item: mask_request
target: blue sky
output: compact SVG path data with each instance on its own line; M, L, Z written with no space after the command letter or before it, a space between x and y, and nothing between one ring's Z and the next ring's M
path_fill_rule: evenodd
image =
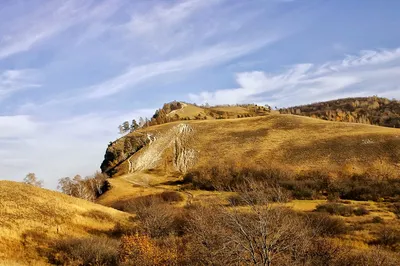
M78 174L87 175L98 169L108 142L117 138L117 127L120 122L141 116L149 116L166 101L179 100L198 103L225 104L252 102L280 107L344 97L376 95L400 99L400 1L358 0L187 0L141 0L71 0L67 1L5 0L0 2L0 130L1 179L20 180L30 171L45 181L47 188L55 188L58 178Z

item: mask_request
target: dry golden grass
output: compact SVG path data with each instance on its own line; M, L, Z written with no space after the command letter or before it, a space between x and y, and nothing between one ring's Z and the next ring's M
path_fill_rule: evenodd
M368 170L372 167L400 172L400 130L398 129L360 124L327 121L305 117L290 115L271 114L267 116L250 118L196 121L180 121L154 126L140 130L140 133L147 132L157 135L167 131L178 124L184 123L190 125L194 130L191 142L187 146L196 151L196 162L194 167L202 167L211 164L223 164L234 161L242 165L253 164L283 166L287 169L297 172L312 170L322 170L337 173L338 171L357 172ZM172 150L166 150L163 155L164 159L160 161L156 170L169 174L171 164ZM126 173L127 163L123 163L117 168L120 174ZM142 153L140 152L131 157L131 162ZM118 141L116 145L123 143L123 141Z
M172 117L173 116L177 114L181 118L188 118L193 119L200 114L202 117L206 116L206 114L203 108L188 104L183 103L183 108L173 111L169 114L168 115ZM208 117L206 118L210 118L212 117Z
M5 181L0 181L0 264L9 265L41 265L46 264L45 260L39 256L40 251L48 249L48 241L54 239L65 237L82 237L95 234L98 235L105 234L114 227L117 223L126 224L130 223L129 219L130 215L122 212L83 200L65 195L57 192L39 188L17 182Z
M180 121L154 126L139 131L148 132L154 135L161 134L182 123L190 125L193 129L192 140L186 144L188 148L196 150L196 163L193 168L203 168L212 165L224 165L234 162L240 166L261 165L267 167L277 167L298 173L302 171L328 171L334 179L339 172L350 173L365 173L366 171L391 172L390 177L400 173L400 130L389 128L359 124L326 121L312 118L289 115L273 114L267 116L237 119L190 121ZM150 171L127 174L123 169L127 169L127 165L123 163L120 167L119 177L110 179L113 188L100 198L98 202L108 206L134 198L172 190L181 192L185 200L174 205L183 206L188 203L199 203L206 204L217 201L224 203L232 196L232 192L193 190L180 191L179 183L173 183L182 179L182 174L173 171L171 165L173 156L172 149L166 149L156 167ZM368 243L374 239L376 233L385 225L400 227L399 222L384 203L348 201L352 205L357 206L361 204L368 210L369 214L362 216L341 217L351 229L347 234L340 237L339 242L358 249L364 249L368 247ZM297 211L306 212L314 211L317 205L326 202L325 200L293 200L285 205ZM383 224L373 222L373 217L379 217L383 219ZM131 157L132 162L141 155L141 151Z

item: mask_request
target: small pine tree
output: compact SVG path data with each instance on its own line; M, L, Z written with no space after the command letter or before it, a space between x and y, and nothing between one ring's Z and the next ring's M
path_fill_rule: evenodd
M122 125L124 132L128 132L130 130L130 126L128 121L125 121L125 123L124 121Z
M139 124L137 123L135 119L133 119L131 125L130 129L131 127L131 132L132 132L138 129L139 128Z

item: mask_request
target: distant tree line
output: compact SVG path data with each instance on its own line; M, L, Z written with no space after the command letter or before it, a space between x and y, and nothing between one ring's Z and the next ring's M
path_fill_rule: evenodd
M337 121L359 123L376 125L390 127L400 128L400 103L396 99L391 100L384 98L380 98L376 96L371 97L361 98L352 98L340 99L332 101L315 103L313 104L281 109L279 111L283 114L290 114L306 116L332 121Z

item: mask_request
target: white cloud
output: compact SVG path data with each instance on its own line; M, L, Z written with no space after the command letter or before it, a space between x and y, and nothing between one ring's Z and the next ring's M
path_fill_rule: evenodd
M30 116L18 115L16 116L0 116L0 140L4 138L6 139L9 138L15 138L26 137L35 132L37 126L35 122L31 120Z
M26 69L18 70L7 70L0 73L0 100L5 97L20 90L30 88L40 87L39 81L39 77L38 73L34 70Z
M343 97L358 96L366 96L375 94L382 95L387 95L389 91L392 93L391 97L400 97L400 91L395 90L400 82L400 48L391 50L363 51L358 55L349 55L340 61L328 62L322 65L304 64L299 64L291 67L287 71L275 74L258 71L237 73L236 80L240 88L219 90L212 92L207 91L197 94L190 94L189 98L193 101L200 103L207 102L211 104L237 103L257 101L270 103L274 105L287 105L302 104L317 101Z
M108 143L117 137L117 125L123 121L135 118L148 116L153 113L153 109L143 109L124 114L111 113L93 114L82 115L59 121L35 121L31 116L0 116L0 156L4 159L0 160L1 178L19 181L29 172L35 172L39 178L44 179L46 187L55 189L58 178L77 174L88 175L99 169Z

